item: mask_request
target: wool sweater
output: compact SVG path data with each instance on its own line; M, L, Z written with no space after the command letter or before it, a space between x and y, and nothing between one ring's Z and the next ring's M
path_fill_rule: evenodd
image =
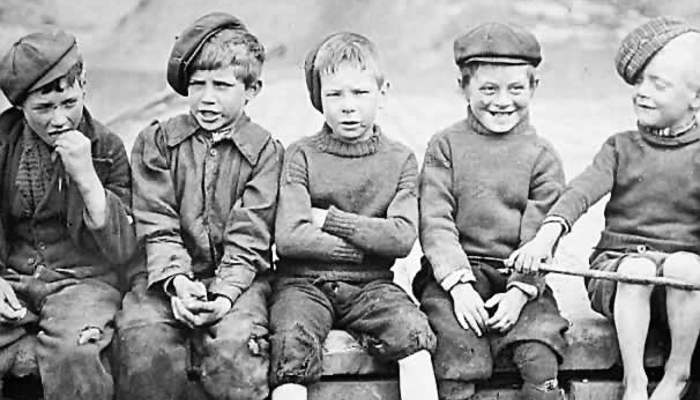
M641 244L659 251L672 252L684 250L696 252L700 251L700 225L697 220L700 215L700 127L696 126L683 134L673 137L657 136L644 127L610 136L596 155L591 165L569 183L563 195L550 211L548 215L563 218L570 227L590 206L610 192L610 198L605 209L605 226L597 245L597 249L631 249Z
M225 296L233 302L251 285L257 274L268 271L271 265L272 227L277 199L279 176L282 164L283 148L267 131L243 115L237 120L229 134L216 138L200 128L193 116L183 114L162 122L155 122L139 133L132 150L132 163L134 194L134 212L138 237L145 242L149 287L180 274L193 278L215 278L208 289L211 294Z
M366 281L392 277L390 269L396 258L408 255L417 236L418 211L416 193L417 163L414 155L407 147L384 136L378 126L374 126L374 134L365 142L347 143L333 137L327 125L322 130L291 145L288 149L281 178L279 202L276 223L276 245L280 260L277 271L281 274L322 277L335 280ZM312 208L328 209L328 213L322 227L315 226L312 221Z
M556 201L564 186L564 176L561 161L549 143L537 135L526 117L508 133L493 133L486 128L469 112L468 117L432 136L427 148L420 180L420 212L421 218L420 239L425 257L432 267L435 279L439 282L457 271L465 273L467 277L473 279L469 257L485 257L506 258L517 248L532 238L551 205ZM543 281L535 275L511 274L511 282L522 282L542 288Z

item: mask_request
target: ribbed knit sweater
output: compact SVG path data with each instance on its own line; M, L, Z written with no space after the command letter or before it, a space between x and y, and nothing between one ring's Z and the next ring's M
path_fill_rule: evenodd
M439 282L454 271L465 270L471 272L468 256L505 258L521 245L532 238L551 205L556 201L564 186L564 176L561 162L549 143L537 135L526 117L508 133L493 133L483 126L470 112L467 118L432 136L427 148L420 180L420 212L421 218L420 237L423 251L432 268L435 279ZM534 278L514 273L512 280L538 285Z
M600 249L630 249L642 244L659 251L672 252L684 250L696 252L700 251L700 133L700 127L696 126L680 136L666 137L655 135L644 127L614 135L606 141L589 166L568 185L563 195L550 211L549 215L563 217L570 226L591 206L610 192L610 199L605 208L605 227L597 246Z
M414 154L407 147L384 136L377 125L373 135L367 141L352 143L344 142L333 137L326 125L320 132L290 145L286 154L281 178L275 235L277 250L280 259L277 270L281 274L318 277L359 282L392 277L390 269L396 257L404 257L409 253L417 236L418 211L416 194L417 164ZM312 224L312 208L329 209L322 228Z

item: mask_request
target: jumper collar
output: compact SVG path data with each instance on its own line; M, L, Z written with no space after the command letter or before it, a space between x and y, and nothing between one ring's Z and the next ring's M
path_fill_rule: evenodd
M314 136L312 140L316 148L321 151L343 157L362 157L376 153L383 142L382 139L383 137L381 129L377 124L373 125L373 133L371 137L366 140L355 142L346 142L336 138L332 135L331 128L325 123L322 130Z
M638 128L644 139L652 143L665 146L676 146L691 143L700 140L700 130L696 119L694 116L691 121L686 125L673 131L669 128L654 128L638 124Z

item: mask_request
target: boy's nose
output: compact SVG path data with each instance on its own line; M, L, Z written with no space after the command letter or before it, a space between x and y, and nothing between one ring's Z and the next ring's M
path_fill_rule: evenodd
M62 129L66 128L69 123L69 120L66 114L60 110L55 110L52 115L50 122L51 127L57 129Z
M205 85L205 87L203 88L200 101L204 102L205 103L213 103L215 100L214 92L213 88L209 85Z
M507 91L503 90L504 91L498 91L498 92L494 100L494 104L499 107L507 107L511 105L512 103L512 99L510 95L509 95Z

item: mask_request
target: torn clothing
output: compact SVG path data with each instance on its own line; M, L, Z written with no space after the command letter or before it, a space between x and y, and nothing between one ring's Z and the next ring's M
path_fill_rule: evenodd
M434 135L428 144L420 179L419 199L421 221L420 238L423 251L432 266L434 276L439 283L453 272L463 270L473 279L468 256L507 258L516 249L533 238L547 211L557 199L564 186L564 175L561 161L549 142L538 136L526 117L508 133L495 133L487 130L470 111L467 118ZM541 287L543 278L530 274L513 273L510 280Z
M228 313L218 322L204 328L190 329L174 319L169 299L162 291L156 288L146 290L146 282L137 283L123 300L123 307L117 319L117 342L116 360L120 367L117 377L117 399L129 400L190 399L263 400L269 395L267 376L269 366L268 321L267 298L270 292L270 286L266 277L259 277L241 295Z
M309 384L319 380L322 372L322 345L332 327L346 330L356 338L369 353L384 361L395 361L422 350L432 351L435 346L435 337L424 315L401 288L388 280L378 280L363 284L352 284L347 282L316 280L307 278L279 277L274 283L270 309L271 345L271 356L270 383L272 387L287 383Z
M210 287L211 293L226 296L234 303L237 297L251 285L256 274L270 270L271 258L272 225L274 219L283 153L282 145L265 130L243 115L234 124L232 134L215 141L210 133L201 129L191 114L183 114L161 123L155 122L140 133L132 149L132 163L134 187L134 211L138 236L145 241L149 287L178 274L184 274L194 279L217 277Z
M49 184L44 185L45 173L29 173L27 164L38 165L25 159L25 141L23 137L28 131L21 110L9 109L0 115L0 187L0 268L3 274L12 273L31 275L43 268L60 273L67 277L82 279L92 277L116 286L123 272L120 266L128 261L137 247L131 211L131 176L126 153L121 139L91 117L86 110L77 129L92 141L93 166L105 190L107 210L106 224L99 228L92 226L86 218L86 208L77 186L69 179L58 160L52 169ZM45 143L35 143L40 147Z
M493 362L500 353L513 351L513 346L521 342L534 341L544 344L561 360L567 347L567 343L564 334L569 326L568 321L561 316L555 299L550 288L546 286L540 296L526 303L515 325L505 333L494 332L478 337L473 331L463 329L455 317L451 295L441 288L432 275L429 267L424 266L418 274L414 283L416 296L421 300L421 309L426 313L438 340L438 345L433 357L435 372L437 380L470 381L490 378L493 368ZM496 294L506 291L507 277L487 263L474 263L473 268L476 279L474 287L484 301Z
M18 352L15 345L29 336L35 337L34 354L43 386L44 399L49 400L112 400L114 392L114 388L108 356L113 334L114 319L119 307L121 295L117 289L98 279L87 278L47 295L38 309L27 303L22 295L18 293L21 302L28 307L28 314L18 323L0 325L0 358L5 358L4 352ZM5 375L8 370L1 370L0 374ZM16 359L20 354L11 354Z

